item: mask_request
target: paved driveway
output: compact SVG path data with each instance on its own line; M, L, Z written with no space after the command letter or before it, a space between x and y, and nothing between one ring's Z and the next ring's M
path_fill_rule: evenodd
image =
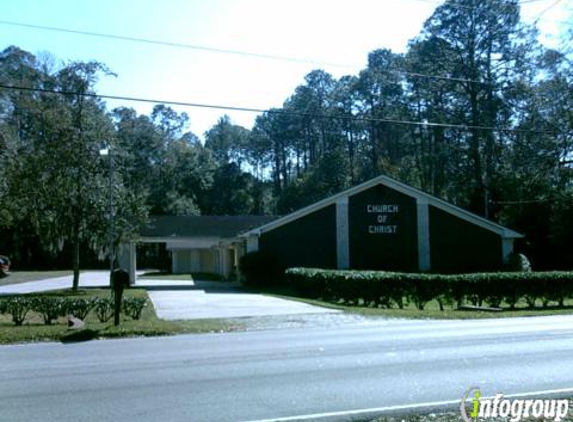
M146 289L159 317L166 320L224 318L313 314L327 314L340 312L335 310L314 306L294 301L276 298L263 295L244 292L237 282L175 281L156 279L137 279L136 286ZM0 293L28 293L69 288L72 284L72 276L67 276L26 283L4 286L0 286ZM103 287L109 285L109 272L101 271L82 272L80 279L80 287Z
M179 282L172 283L169 287L156 285L162 282L156 281L154 286L150 286L147 281L137 281L142 287L146 287L159 317L166 320L189 319L224 318L246 317L335 313L339 311L310 305L303 303L257 294L243 292L236 283L228 282L205 282L199 281L195 284L180 287Z

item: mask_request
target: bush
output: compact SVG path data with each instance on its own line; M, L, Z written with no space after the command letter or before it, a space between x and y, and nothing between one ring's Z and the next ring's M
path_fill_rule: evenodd
M409 274L404 277L404 282L408 284L404 288L403 296L408 296L409 298L419 310L423 310L426 304L444 294L445 290L445 280L440 275L427 275L420 277L414 274Z
M123 311L126 315L130 316L133 320L139 320L142 312L145 306L147 306L147 301L145 298L128 297L124 298L122 303Z
M58 319L61 316L65 316L68 306L68 301L62 297L46 296L31 297L31 310L41 314L46 325L51 325L53 321Z
M513 272L531 272L532 270L531 264L528 258L523 254L514 252L509 255L508 260L505 266L506 271Z
M97 304L99 298L93 297L88 298L78 298L68 301L66 312L83 321L84 321L89 313Z
M301 296L351 305L378 306L390 307L395 304L402 308L405 301L411 301L418 309L423 310L427 303L433 300L437 300L442 311L445 304L459 307L466 301L480 306L485 303L491 307L500 307L504 301L512 310L518 302L523 299L533 308L540 299L545 306L552 302L563 307L565 298L573 298L573 272L514 272L482 273L445 275L421 273L399 273L375 271L347 271L298 268L291 268L286 271L287 279Z
M0 298L0 314L10 314L15 325L22 325L30 311L32 311L42 316L45 324L50 325L60 317L65 316L70 314L84 322L90 311L94 310L99 321L103 323L107 322L114 316L114 298L83 297L67 297L59 295L41 295L33 296L23 295L21 296L13 296L5 298ZM123 313L135 320L140 319L143 310L147 304L147 298L141 298L125 297L122 302L122 309Z
M111 298L99 298L95 303L95 310L97 318L100 322L104 323L110 320L114 315L114 300Z
M278 259L273 254L257 251L255 252L250 252L241 257L240 262L240 270L243 276L243 283L248 286L255 287L268 287L278 284L284 280L284 270L279 263Z
M24 296L20 296L18 297L12 297L7 300L6 305L6 313L8 313L12 316L12 320L16 326L22 325L28 312L31 310L32 304L31 298Z

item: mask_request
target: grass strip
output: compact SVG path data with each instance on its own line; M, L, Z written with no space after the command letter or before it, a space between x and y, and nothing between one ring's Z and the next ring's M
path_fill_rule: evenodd
M129 289L124 292L125 297L141 297L148 298L148 302L139 320L133 320L121 313L121 324L117 327L113 325L113 321L101 323L92 310L86 319L84 329L70 330L67 326L67 318L60 318L51 325L45 325L40 315L30 311L23 326L14 326L9 315L0 315L0 344L45 341L78 341L96 338L112 338L146 336L157 336L194 333L221 332L235 331L242 327L240 323L217 319L178 321L168 321L157 318L154 307L145 290L141 289ZM44 295L74 297L109 297L111 291L107 289L83 289L76 292L69 290L64 290L33 294L40 297Z
M310 299L299 297L294 290L286 288L276 288L272 289L257 290L261 293L278 298L293 300L312 305L339 310L349 313L369 317L381 317L401 319L482 319L524 317L560 315L573 315L573 299L566 299L563 307L552 305L545 308L529 308L524 300L517 302L516 309L512 310L507 306L502 306L502 312L491 312L475 310L458 310L447 307L441 312L439 304L436 300L430 301L423 310L419 310L413 303L407 303L402 310L396 307L388 308L378 308L363 306L355 306L325 301L317 299Z

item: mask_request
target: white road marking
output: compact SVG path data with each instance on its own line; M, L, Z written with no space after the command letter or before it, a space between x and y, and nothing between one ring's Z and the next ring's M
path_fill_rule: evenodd
M460 399L434 402L420 403L373 408L321 413L302 415L265 419L246 421L243 422L286 422L312 420L341 416L354 416L362 414L386 413L394 411L413 410L423 408L428 408L452 405L459 405L461 398ZM573 388L564 388L566 389L543 390L539 391L519 393L504 395L504 398L511 398L539 396L543 396L566 393L573 393Z

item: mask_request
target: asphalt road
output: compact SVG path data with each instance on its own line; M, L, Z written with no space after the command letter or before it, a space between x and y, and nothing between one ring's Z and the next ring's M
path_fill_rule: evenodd
M106 340L72 344L37 344L0 347L0 420L9 422L52 421L190 422L201 421L232 422L278 420L343 420L390 411L402 411L412 406L429 407L455 404L469 387L480 386L483 394L553 391L553 395L573 396L573 317L539 317L516 319L469 321L383 321L377 324L345 325L335 328L313 328L140 339Z

